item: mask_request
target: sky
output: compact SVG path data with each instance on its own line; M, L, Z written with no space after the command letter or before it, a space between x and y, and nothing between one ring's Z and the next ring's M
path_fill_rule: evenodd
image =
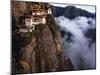
M88 11L92 13L95 13L96 9L95 11L95 6L86 5L73 5L75 6L78 8L80 8ZM56 4L58 3L54 4L56 3L51 3L51 5L56 6L65 7L71 5L69 6L74 6L70 4Z

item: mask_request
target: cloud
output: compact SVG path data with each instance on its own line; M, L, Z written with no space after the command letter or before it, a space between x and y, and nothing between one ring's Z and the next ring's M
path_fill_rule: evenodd
M95 58L95 41L93 42L91 42L92 38L92 36L90 37L86 37L85 34L90 29L95 29L95 19L91 18L83 17L84 16L79 16L71 20L63 16L59 16L61 17L57 17L55 18L56 22L59 21L60 28L59 30L64 32L61 33L64 33L62 39L62 45L64 49L65 52L64 52L66 56L68 56L71 60L74 66L75 70L84 69L95 69L96 65L95 67L96 63ZM89 20L90 22L90 19L92 23L88 23ZM68 37L69 39L70 38L71 41L68 41ZM70 37L69 37L69 33L70 33ZM88 34L86 35L90 35L92 34ZM90 42L91 44L89 47ZM93 31L94 33L96 32L94 31Z

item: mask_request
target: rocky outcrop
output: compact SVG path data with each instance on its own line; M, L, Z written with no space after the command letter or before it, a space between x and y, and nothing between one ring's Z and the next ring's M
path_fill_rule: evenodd
M31 31L33 32L21 33L17 33L16 30L16 25L13 30L13 28L12 27L13 32L12 33L12 73L15 74L32 73L50 72L63 71L73 70L73 66L69 58L64 56L63 50L61 44L61 37L59 31L58 31L56 23L55 23L53 15L47 15L47 24L40 24L36 25L35 30ZM14 20L11 20L15 22L12 22L12 23L13 27L14 25L18 24L16 20L17 19L18 21L18 19L14 13L13 16ZM21 5L20 8L17 9L17 13L19 9L20 11ZM17 5L20 3L14 3ZM25 5L28 3L26 2L27 3L23 5ZM14 12L14 11L15 10L11 11Z

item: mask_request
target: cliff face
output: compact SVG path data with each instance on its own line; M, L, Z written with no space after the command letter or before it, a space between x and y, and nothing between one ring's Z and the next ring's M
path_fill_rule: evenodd
M12 20L12 31L13 29L12 34L12 73L16 74L17 73L34 73L47 72L64 71L73 70L73 67L71 62L69 58L64 56L63 50L61 46L61 37L59 32L57 28L57 26L54 20L54 17L51 15L47 15L47 24L44 25L42 24L37 25L33 31L28 33L18 33L16 32L17 28L16 25L18 24L17 19L18 21L18 17L16 17L15 11L13 9L12 14L13 12L12 17L13 15ZM16 8L16 13L21 13L19 11L19 10L24 7L22 7L20 6L19 8L15 7L17 5L18 6L20 2L15 3L15 6L12 6ZM27 9L26 5L28 4L24 2L22 2L26 8ZM21 16L19 14L17 16ZM13 3L12 5L14 5Z

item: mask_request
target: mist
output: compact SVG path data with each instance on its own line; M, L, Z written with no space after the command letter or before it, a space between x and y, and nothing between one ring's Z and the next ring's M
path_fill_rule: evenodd
M62 44L64 51L65 55L69 57L72 62L73 66L74 64L74 68L75 70L90 69L94 69L96 68L95 49L96 46L95 45L96 42L94 41L96 40L95 35L96 35L95 30L95 18L90 18L90 17L88 18L83 16L79 16L73 19L71 19L71 20L63 16L58 16L60 17L56 17L55 19L58 25L60 26L59 31L61 32L62 38Z

